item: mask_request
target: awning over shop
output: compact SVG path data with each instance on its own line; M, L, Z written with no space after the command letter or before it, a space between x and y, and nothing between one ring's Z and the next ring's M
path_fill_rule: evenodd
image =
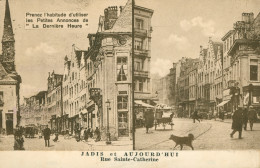
M135 100L134 102L139 105L144 106L142 107L153 108L155 107L153 106L143 102L140 100Z
M226 100L217 105L217 107L220 107L224 105L230 101L231 100Z

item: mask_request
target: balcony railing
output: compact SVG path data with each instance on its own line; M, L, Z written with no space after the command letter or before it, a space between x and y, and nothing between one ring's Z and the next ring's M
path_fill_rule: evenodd
M134 28L134 31L136 32L134 32L136 36L147 36L147 30L138 28Z
M148 71L134 70L134 76L137 77L143 77L147 78L148 76Z
M148 50L140 49L135 49L134 52L135 56L149 57L148 56Z

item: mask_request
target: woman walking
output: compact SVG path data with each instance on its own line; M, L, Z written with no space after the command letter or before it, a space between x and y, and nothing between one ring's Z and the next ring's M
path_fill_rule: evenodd
M231 134L230 135L232 139L233 137L233 136L238 130L239 134L239 137L237 138L242 139L242 132L243 120L242 107L239 107L234 113L232 117L233 121L232 124L232 128L233 130Z

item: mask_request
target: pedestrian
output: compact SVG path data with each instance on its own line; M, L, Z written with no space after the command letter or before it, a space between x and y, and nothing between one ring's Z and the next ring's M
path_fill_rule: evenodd
M238 130L239 134L239 139L242 139L242 134L243 118L243 114L242 114L243 112L242 107L239 107L234 113L232 117L233 122L232 123L232 128L233 130L231 134L230 135L232 139L233 137L233 136Z
M86 143L88 140L89 135L90 131L90 129L86 128L85 127L84 134L84 139Z
M213 115L216 122L217 115L217 111L218 110L214 109L214 112Z
M243 120L244 130L247 130L248 116L248 112L246 108L244 108L243 111Z
M59 133L56 131L55 134L55 138L52 140L55 142L59 141L58 140Z
M46 146L50 147L50 141L49 143L51 132L50 127L49 129L47 124L47 126L43 131L44 138L45 142L45 147L48 147Z
M82 127L81 126L80 134L81 140L84 140L84 133L85 129Z
M95 142L97 142L101 140L101 136L100 131L98 127L96 127L96 130L94 132L96 138Z
M249 107L248 116L248 121L249 119L250 127L250 128L252 132L254 122L255 122L257 118L257 114L255 110L254 111L253 106L251 106Z
M154 112L153 114L152 110L147 110L144 114L145 121L146 133L150 132L148 131L150 130L148 129L153 127L154 119Z
M24 140L22 136L14 136L14 150L25 150L23 144L24 144Z
M196 120L200 122L198 112L196 109L193 113L193 123L195 123L195 119Z

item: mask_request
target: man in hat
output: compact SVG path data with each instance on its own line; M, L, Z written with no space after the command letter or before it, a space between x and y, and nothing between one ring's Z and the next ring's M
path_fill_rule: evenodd
M239 139L242 139L242 132L243 120L242 107L238 107L238 108L234 113L232 117L233 122L232 123L232 128L233 130L231 134L230 135L232 139L233 137L233 136L238 130L239 134Z
M48 124L47 126L43 131L44 138L45 142L45 147L48 147L46 146L50 147L50 141L49 143L51 131L49 127L48 129Z
M254 111L253 106L250 106L249 108L248 115L248 119L250 124L250 128L252 132L253 124L257 118L257 114L255 110Z

